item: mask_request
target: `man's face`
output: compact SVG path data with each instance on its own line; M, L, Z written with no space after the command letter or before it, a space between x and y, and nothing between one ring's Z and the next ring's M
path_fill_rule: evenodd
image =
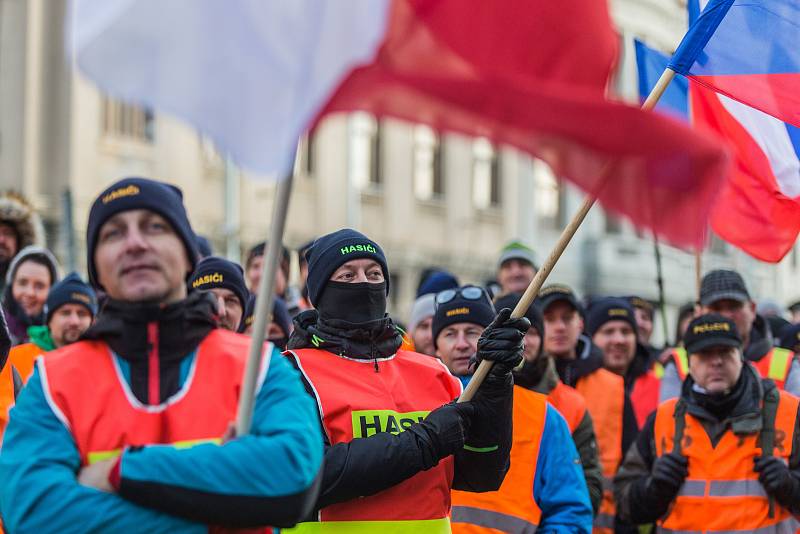
M634 307L634 314L638 329L639 339L646 344L650 342L653 330L653 318L651 312L642 308Z
M525 291L535 275L535 271L532 265L526 261L517 259L511 259L504 262L499 268L497 278L500 285L504 293L517 292L523 292Z
M243 315L243 309L240 301L234 292L226 288L212 288L210 290L217 300L217 310L219 325L221 327L234 332L238 331L239 326Z
M717 313L729 319L735 323L738 330L744 339L748 338L754 320L756 315L756 305L754 301L744 302L732 299L721 299L701 308L702 313Z
M249 261L251 262L247 265L245 274L248 284L250 290L253 294L257 294L259 289L261 279L264 260L264 256L256 256ZM275 273L274 290L274 294L281 296L285 294L287 283L286 277L282 269L278 268Z
M432 331L432 321L433 317L429 316L418 323L411 334L414 345L415 351L419 353L434 356L436 351L433 344Z
M89 310L83 305L73 303L69 303L61 306L52 313L48 326L54 343L57 348L73 343L88 329L92 322L92 316Z
M0 222L0 263L8 262L17 254L19 246L18 242L17 235L12 226L2 222Z
M568 301L556 301L548 306L543 313L545 329L544 346L544 351L556 358L574 358L578 339L583 329L583 320L578 312Z
M714 394L724 393L730 390L737 382L741 373L743 364L739 348L723 346L718 346L706 349L696 353L692 353L689 357L689 371L695 382L709 393Z
M384 282L385 278L381 266L376 261L364 258L349 261L340 266L331 276L329 280L334 282L355 283L379 283Z
M455 376L465 376L469 374L469 360L477 351L477 343L484 328L474 323L457 323L444 328L439 334L436 341L437 345L436 354Z
M169 303L183 299L186 295L185 279L191 268L184 245L169 223L161 216L149 210L139 209L118 213L105 222L100 229L94 259L99 281L110 298L124 301Z
M598 329L592 338L593 342L603 352L603 364L605 368L619 375L624 375L633 359L636 351L636 334L633 328L627 321L613 320L607 322Z
M541 345L542 340L538 331L534 326L528 329L523 341L524 345L524 359L529 362L533 362L537 359Z
M12 281L12 296L28 317L33 317L42 312L51 284L51 275L49 269L38 262L27 260L18 265Z

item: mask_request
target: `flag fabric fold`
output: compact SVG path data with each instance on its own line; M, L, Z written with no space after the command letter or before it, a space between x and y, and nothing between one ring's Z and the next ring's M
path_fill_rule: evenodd
M238 163L262 172L287 159L284 152L306 125L315 124L330 113L366 110L380 117L391 117L428 124L440 130L480 136L519 148L549 163L556 173L598 197L602 205L678 246L699 244L729 160L714 137L692 131L680 122L605 99L607 83L617 56L618 41L604 1L507 0L501 3L457 0L395 0L379 10L380 0L350 1L333 6L323 0L230 3L219 0L168 1L124 0L129 5L120 20L105 21L107 29L76 40L78 64L102 87L133 100L178 114L205 132ZM180 76L168 74L174 64L187 63L211 53L214 61L201 60L195 65L181 65ZM75 0L87 6L123 0ZM352 45L339 61L339 40ZM373 32L364 37L352 35L367 27ZM182 19L181 9L196 12ZM228 66L222 59L236 53ZM195 38L184 43L184 32ZM217 10L213 15L200 15L206 10ZM236 45L226 44L230 33ZM209 25L217 17L222 24Z

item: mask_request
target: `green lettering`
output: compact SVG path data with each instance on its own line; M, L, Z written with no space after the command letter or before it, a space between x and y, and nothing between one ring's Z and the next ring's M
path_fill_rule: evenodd
M397 434L406 430L416 421L422 421L431 412L427 411L420 411L401 413L391 410L360 410L351 412L352 422L353 437L356 438L368 437L379 432L386 432Z

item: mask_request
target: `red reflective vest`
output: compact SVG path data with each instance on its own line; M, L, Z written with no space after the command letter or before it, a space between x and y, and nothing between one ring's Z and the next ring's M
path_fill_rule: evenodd
M795 353L786 349L774 347L765 355L760 360L751 362L758 371L762 378L768 378L773 381L780 390L783 390L793 361L795 357ZM669 358L675 365L679 376L681 380L685 379L689 372L688 356L685 349L681 348L676 348L671 351Z
M768 497L753 468L755 457L762 454L757 433L739 436L728 430L716 445L712 444L700 421L686 412L681 454L688 458L688 475L666 516L658 523L662 532L795 532L800 524L785 508L774 502L774 512L770 518ZM795 425L798 412L798 398L781 391L775 421L775 442L774 455L787 461L792 452ZM673 450L675 433L675 409L678 399L672 399L660 404L656 416L654 438L657 457Z
M637 378L630 393L630 397L634 412L637 422L637 426L641 429L644 425L648 416L655 411L658 406L660 387L660 380L654 370L650 370Z
M425 418L430 411L456 398L461 393L461 384L438 359L400 349L394 356L374 360L352 359L317 349L287 350L287 357L292 358L314 392L322 418L323 429L332 445L383 432L399 433L412 424ZM453 457L448 457L434 467L377 494L325 507L319 513L319 523L301 523L290 532L403 532L442 533L449 532L450 496L454 467Z
M218 441L235 418L239 393L250 338L221 329L215 329L201 342L187 379L179 391L161 405L144 405L133 395L109 347L101 341L81 341L50 352L39 364L45 396L54 412L71 431L84 465L118 455L124 447L154 444L175 444L182 446ZM87 384L91 384L91 390L87 393Z
M515 385L513 405L513 443L510 456L510 468L499 490L490 492L480 493L457 491L452 491L452 529L454 534L479 534L497 532L515 532L534 533L540 522L541 511L534 499L533 491L539 448L544 427L547 407L547 397Z
M613 478L622 460L622 440L625 390L623 377L601 368L579 379L575 388L584 398L593 421L597 439L598 451L603 473L603 497L598 514L594 519L594 533L613 534L616 507L613 496Z

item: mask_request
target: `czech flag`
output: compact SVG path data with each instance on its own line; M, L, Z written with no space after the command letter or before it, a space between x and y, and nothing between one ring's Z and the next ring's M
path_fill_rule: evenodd
M698 129L711 130L730 144L734 155L734 165L731 176L715 204L711 219L712 228L722 238L762 261L779 262L791 249L800 231L800 130L795 126L800 124L800 6L793 0L689 0L691 28L668 65L671 69L687 76L692 83L689 93L692 120Z
M556 173L598 197L605 208L628 217L635 225L649 228L673 244L687 246L701 244L712 204L730 164L719 141L669 118L606 99L606 89L620 47L604 0L505 0L499 3L482 0L236 0L73 0L73 52L80 68L106 92L184 117L243 167L265 172L287 169L298 137L329 113L365 110L375 115L428 124L439 130L480 136L521 149L547 162Z

